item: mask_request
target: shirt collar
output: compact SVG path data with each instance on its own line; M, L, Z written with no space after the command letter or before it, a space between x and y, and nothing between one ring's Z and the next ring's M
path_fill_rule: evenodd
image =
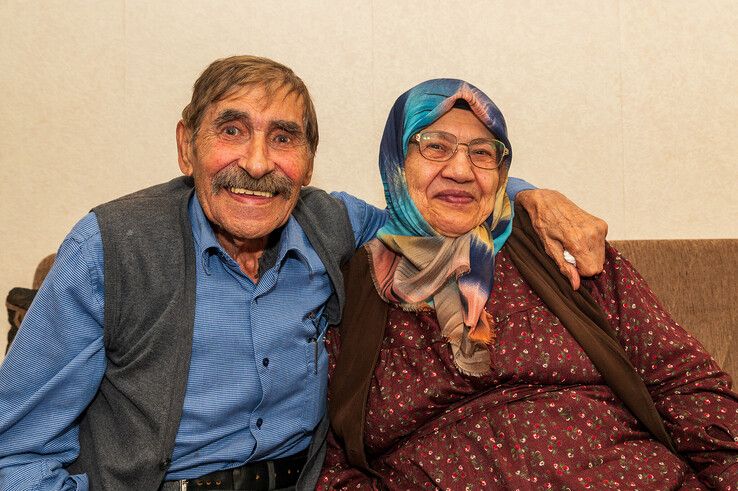
M214 234L212 227L206 217L197 197L196 193L193 193L189 203L189 216L193 234L193 238L196 252L199 257L204 257L207 252L214 249L225 253Z
M209 273L209 259L214 254L218 254L224 259L237 265L227 252L222 248L215 235L211 225L204 213L196 193L193 193L189 203L189 214L196 254L201 259L204 270ZM287 255L292 252L307 266L311 274L323 269L323 265L317 254L312 248L305 234L295 218L291 215L282 230L279 241L276 245L276 259L274 263L279 268Z
M312 274L324 268L323 264L316 252L312 247L308 239L303 230L292 214L283 228L280 241L278 245L278 252L276 264L281 267L283 259L290 253L294 253L296 257L304 263Z

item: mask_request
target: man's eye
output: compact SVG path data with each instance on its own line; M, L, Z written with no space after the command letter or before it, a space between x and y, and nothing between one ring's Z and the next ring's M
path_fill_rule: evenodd
M280 150L286 150L295 148L301 145L301 141L300 136L283 131L279 131L271 135L270 140L270 146L275 149Z
M237 136L240 134L240 130L237 128L233 126L228 126L223 129L223 133L224 133L229 136Z

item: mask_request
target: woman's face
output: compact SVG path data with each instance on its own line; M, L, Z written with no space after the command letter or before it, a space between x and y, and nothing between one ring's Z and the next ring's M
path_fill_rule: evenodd
M450 160L443 162L428 160L421 155L418 146L410 144L405 162L405 174L409 195L424 218L438 233L450 237L461 236L484 222L493 210L500 174L500 169L489 170L476 167L470 161L467 152L467 147L460 145ZM481 121L469 110L454 108L422 131L444 131L455 135L459 143L467 143L473 140L483 138L490 139L494 137Z

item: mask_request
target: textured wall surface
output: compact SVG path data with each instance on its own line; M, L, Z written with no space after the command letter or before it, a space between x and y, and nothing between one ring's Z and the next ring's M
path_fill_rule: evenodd
M738 2L728 1L468 1L268 2L82 1L44 1L40 4L9 0L0 2L0 88L4 97L0 109L0 228L7 233L0 257L0 295L14 286L30 286L36 262L56 248L73 224L95 204L178 175L174 129L195 78L213 58L245 53L269 56L294 68L310 87L319 114L321 136L313 183L331 190L347 190L375 204L384 203L376 165L378 143L389 107L402 91L427 78L447 76L467 79L487 92L505 113L515 154L512 173L541 186L560 189L585 208L609 221L611 238L738 238L738 124ZM0 324L1 352L7 323Z

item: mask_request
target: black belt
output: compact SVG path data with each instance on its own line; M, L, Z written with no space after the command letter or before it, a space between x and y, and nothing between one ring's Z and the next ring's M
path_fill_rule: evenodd
M280 459L248 463L235 468L213 472L197 478L165 482L161 489L167 491L172 490L193 491L210 490L267 491L295 486L307 459L307 450L298 454Z

